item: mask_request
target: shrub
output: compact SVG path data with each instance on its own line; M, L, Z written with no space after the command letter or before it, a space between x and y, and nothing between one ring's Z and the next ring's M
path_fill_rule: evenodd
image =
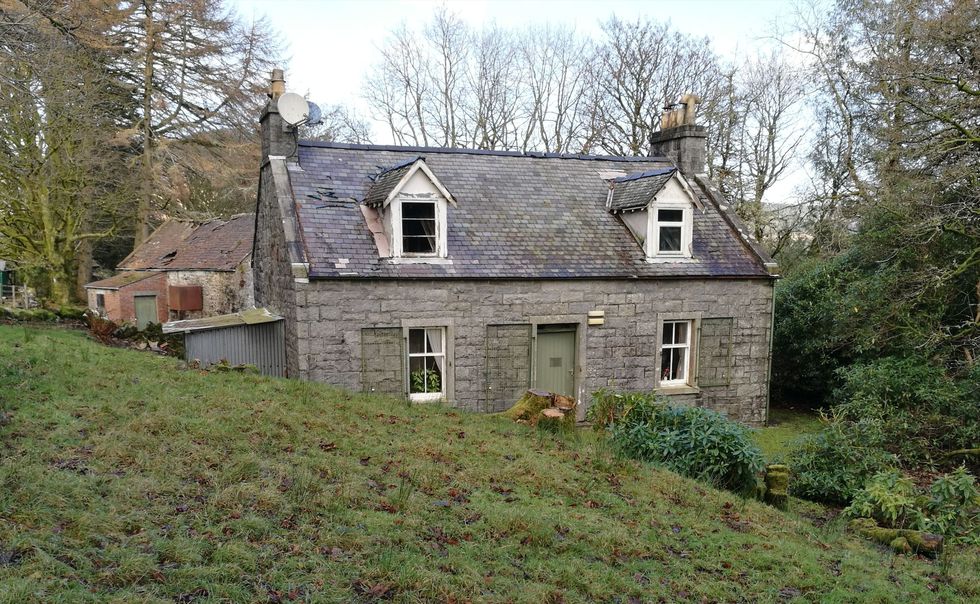
M839 259L814 263L799 268L796 272L777 284L775 292L775 316L773 338L772 377L772 394L775 404L822 403L833 391L835 371L848 362L853 353L840 339L836 327L841 310L845 307L844 290L850 277L846 259Z
M56 309L56 313L59 318L72 321L84 321L87 310L83 307L72 306L68 305L63 305Z
M974 446L980 439L980 373L975 366L973 372L958 380L953 380L939 367L923 359L887 357L871 362L852 366L838 371L844 382L836 394L837 402L836 409L843 420L852 422L873 421L880 426L882 447L899 456L904 465L935 464L949 451Z
M980 495L974 477L961 467L952 473L943 476L934 481L927 494L919 492L908 478L895 470L879 473L872 477L865 486L856 493L852 504L844 510L845 515L855 518L872 518L881 526L892 528L908 528L942 534L949 543L980 544Z
M103 343L108 343L112 338L118 328L116 324L110 320L102 317L94 312L85 313L85 320L92 335L99 341Z
M844 510L844 514L853 518L871 518L877 521L879 525L894 528L915 528L921 525L924 517L920 508L922 503L916 501L917 493L912 481L896 470L892 469L874 475L863 488L857 491L851 504Z
M847 504L872 475L894 466L895 458L881 448L880 428L874 420L857 423L843 422L838 417L827 418L827 425L821 432L803 437L789 456L793 478L790 484L790 494L806 499L836 504Z
M615 421L621 417L626 410L632 407L642 400L648 399L651 395L640 393L621 393L600 389L592 394L592 403L586 414L586 418L595 430L601 430L609 428Z
M656 463L666 468L692 478L707 481L718 487L744 494L754 494L758 487L758 476L763 466L762 454L751 440L748 429L711 410L695 407L670 407L652 395L633 394L609 405L629 400L629 405L611 425L611 436L614 447L624 456Z
M974 477L961 466L951 473L938 478L930 487L927 506L928 514L924 528L933 532L945 535L948 539L974 545L980 544L980 494Z

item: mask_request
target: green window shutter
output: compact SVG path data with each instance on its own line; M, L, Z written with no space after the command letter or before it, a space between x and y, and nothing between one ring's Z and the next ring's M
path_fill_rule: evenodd
M733 318L705 318L700 321L700 337L698 345L698 365L697 386L702 387L718 387L730 385L732 369L732 350Z
M486 393L484 411L495 412L506 410L516 402L530 386L531 324L499 324L487 326L486 337Z
M366 392L406 396L404 339L402 327L388 327L384 328L361 328L361 367L362 389Z

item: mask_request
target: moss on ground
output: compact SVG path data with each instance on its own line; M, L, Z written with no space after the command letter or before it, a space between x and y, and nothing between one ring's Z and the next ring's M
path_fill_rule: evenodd
M175 359L99 346L78 332L0 327L0 412L9 414L0 429L0 602L348 601L443 602L699 602L703 601L804 602L960 601L978 598L975 550L953 558L947 578L935 562L891 553L843 530L839 520L817 527L804 516L780 511L639 463L616 459L601 438L588 432L560 438L506 420L434 406L411 406L394 399L352 394L320 385L244 374L179 371Z

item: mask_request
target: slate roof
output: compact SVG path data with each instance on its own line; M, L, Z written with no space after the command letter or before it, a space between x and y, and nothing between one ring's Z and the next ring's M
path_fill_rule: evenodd
M128 271L120 273L108 278L86 284L84 288L98 289L117 290L127 286L161 274L157 272Z
M677 171L673 168L661 168L626 175L611 180L612 196L609 209L614 212L639 210L645 208L653 198L666 184Z
M605 208L610 184L599 175L615 170L629 174L675 168L665 157L624 158L430 148L357 145L300 141L297 162L286 162L310 278L536 278L540 279L613 278L770 277L763 261L733 228L714 198L694 185L705 209L694 211L693 262L648 263L642 248L619 217ZM420 156L458 203L448 211L448 239L449 263L399 263L380 256L359 204L382 197L379 176Z
M416 156L382 172L376 176L364 200L365 204L373 206L381 205L411 168L414 163L420 158Z
M227 221L215 220L200 222L173 219L166 222L150 235L148 239L121 262L118 268L126 270L151 270L174 271L180 270L229 271L235 270L251 252L254 232L254 214L242 214L233 217Z

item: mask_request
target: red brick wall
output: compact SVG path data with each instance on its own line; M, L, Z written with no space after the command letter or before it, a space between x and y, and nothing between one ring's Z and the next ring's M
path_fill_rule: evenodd
M106 305L109 318L118 323L135 323L136 319L135 315L134 298L136 294L155 294L157 298L157 322L161 323L169 321L168 311L169 307L167 291L168 284L166 272L154 276L123 287L116 292L109 292L114 294L112 303L108 294L106 298Z

